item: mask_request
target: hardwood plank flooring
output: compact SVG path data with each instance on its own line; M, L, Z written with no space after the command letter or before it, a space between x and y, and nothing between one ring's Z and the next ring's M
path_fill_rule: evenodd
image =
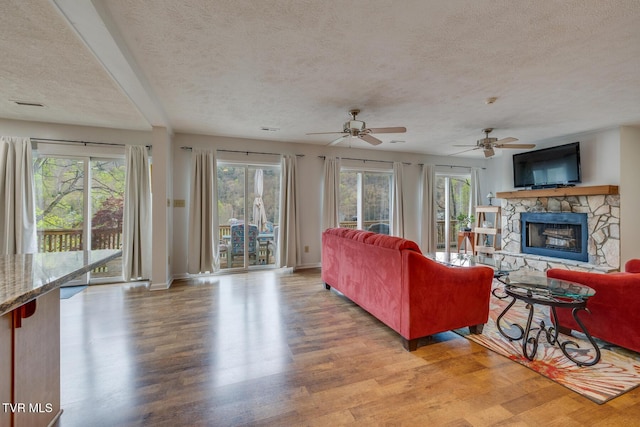
M447 426L603 426L636 425L640 417L640 388L600 406L529 370L451 332L436 335L424 341L414 353L403 350L400 336L337 292L324 290L318 269L288 274L264 271L177 282L167 291L148 291L146 287L128 284L94 286L61 303L61 396L63 413L58 426L261 426L412 425Z

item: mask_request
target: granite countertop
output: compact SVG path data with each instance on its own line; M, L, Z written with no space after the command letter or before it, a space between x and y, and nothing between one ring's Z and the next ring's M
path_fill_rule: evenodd
M76 277L122 255L122 250L96 250L92 251L80 251L9 255L0 256L0 316L58 287Z

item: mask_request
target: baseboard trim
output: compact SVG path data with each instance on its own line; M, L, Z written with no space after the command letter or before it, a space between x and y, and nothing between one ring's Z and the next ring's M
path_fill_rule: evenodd
M311 264L306 264L300 265L295 267L294 271L300 270L309 269L321 268L321 263L313 263Z
M154 283L150 284L149 289L151 291L166 290L170 288L174 278L171 278L168 282L164 283Z

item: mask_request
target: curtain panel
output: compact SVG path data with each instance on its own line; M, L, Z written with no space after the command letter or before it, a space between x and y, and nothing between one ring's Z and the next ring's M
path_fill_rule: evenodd
M480 174L478 168L471 168L470 175L471 173L471 181L470 183L471 187L469 204L469 215L475 215L475 207L481 204L482 198L480 191Z
M437 246L437 227L435 197L435 184L436 178L434 165L426 164L422 166L421 183L421 196L420 205L421 209L420 236L420 244L422 252L436 252Z
M297 159L295 155L283 155L281 159L281 200L279 226L277 241L276 262L279 267L290 267L294 268L301 264L299 221L299 211L297 189Z
M152 230L151 185L148 151L146 147L127 145L125 149L125 162L126 166L124 207L123 218L123 277L125 281L151 278Z
M189 223L187 270L189 274L212 273L219 269L219 238L218 231L219 223L217 205L217 182L216 161L214 153L210 150L196 148L192 149L191 169Z
M323 230L330 228L334 228L339 226L339 196L340 174L340 159L326 156L324 160L324 172L323 195L322 218L322 224Z
M395 236L404 238L404 212L403 189L403 164L400 162L393 162L393 176L392 199L391 222L391 233Z
M0 214L0 255L12 254L37 253L37 241L35 203L35 194L33 174L33 166L31 142L29 138L2 136L0 140L0 199L1 203Z

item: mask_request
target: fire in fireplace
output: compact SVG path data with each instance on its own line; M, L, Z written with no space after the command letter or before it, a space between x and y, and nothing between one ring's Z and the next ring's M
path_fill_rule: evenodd
M521 214L522 245L521 252L530 254L582 261L588 261L587 240L588 235L587 228L587 214L579 213L530 212Z

